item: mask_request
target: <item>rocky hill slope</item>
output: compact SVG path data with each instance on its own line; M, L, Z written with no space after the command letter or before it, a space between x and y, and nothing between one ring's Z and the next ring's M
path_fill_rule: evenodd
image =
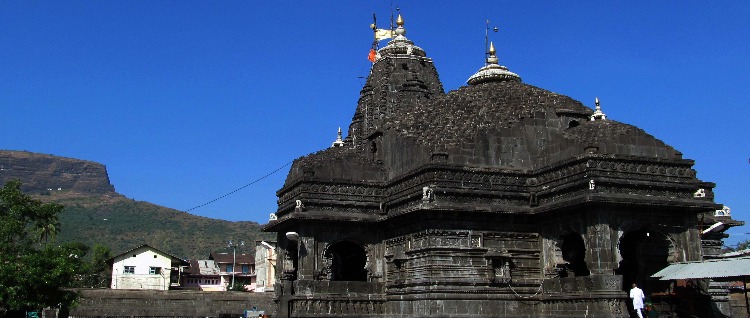
M94 162L35 153L15 151L0 151L0 183L4 184L9 179L21 179L23 191L45 202L56 202L66 207L60 216L60 232L56 238L57 242L79 241L89 245L100 244L110 247L115 255L145 243L182 258L191 259L205 259L210 252L226 250L227 240L244 240L247 245L238 252L254 252L254 240L270 239L269 234L260 233L260 224L253 222L233 222L202 217L146 202L133 200L115 192L114 186L110 183L105 166Z
M85 194L103 194L115 192L114 186L110 184L109 178L105 166L94 162L23 151L10 151L0 150L0 181L17 178L23 182L21 190L28 194L45 194L52 191L64 191Z

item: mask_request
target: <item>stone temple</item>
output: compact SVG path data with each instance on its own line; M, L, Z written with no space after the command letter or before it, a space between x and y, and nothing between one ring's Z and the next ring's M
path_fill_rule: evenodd
M520 76L500 65L492 47L485 65L467 79L468 85L445 94L435 66L424 50L407 39L403 21L400 16L394 38L379 50L357 104L346 138L337 140L332 147L295 160L282 189L278 190L278 209L264 231L277 233L278 251L276 302L279 317L628 317L629 301L627 291L634 282L649 294L668 291L675 287L649 277L672 262L704 260L700 227L723 206L713 201L713 183L697 180L692 160L684 159L679 151L636 127L607 118L597 102L595 110L572 98L523 83ZM712 298L707 307L721 308L721 298ZM720 246L722 236L712 238Z

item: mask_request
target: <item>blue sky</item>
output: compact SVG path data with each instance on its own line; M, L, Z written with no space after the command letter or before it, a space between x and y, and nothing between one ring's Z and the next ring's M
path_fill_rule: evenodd
M401 3L382 1L0 1L0 149L38 152L105 163L116 190L128 197L185 211L235 190L279 168L295 158L330 146L340 126L346 132L371 63L366 58L372 40L369 25L375 12L381 27L386 27L392 7L399 6L406 22L407 36L432 57L447 91L457 89L483 65L485 19L500 30L490 34L501 63L522 77L524 82L572 97L591 107L597 95L608 118L638 126L695 160L699 179L716 183L716 201L732 207L733 218L750 221L749 178L750 144L746 127L749 118L750 36L750 1L575 1L405 1ZM190 212L197 215L236 221L249 220L264 223L276 207L275 191L281 187L288 168L222 199ZM729 243L748 239L749 227L733 229Z

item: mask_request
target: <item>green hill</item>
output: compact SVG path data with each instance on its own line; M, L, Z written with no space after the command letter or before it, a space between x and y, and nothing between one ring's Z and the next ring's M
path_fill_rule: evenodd
M260 234L260 225L254 222L233 222L197 216L146 202L136 201L120 196L101 199L101 195L89 197L55 200L66 207L60 216L61 230L57 237L58 242L80 241L91 245L98 243L109 247L117 254L145 243L181 258L190 259L205 259L212 251L223 251L227 249L227 240L244 240L247 246L237 249L243 252L254 252L254 240L268 239L270 234Z
M227 240L245 240L246 246L238 248L238 252L254 252L254 240L269 239L274 235L261 233L259 224L254 222L233 222L202 217L146 202L132 200L115 192L109 181L104 165L92 162L28 152L0 151L0 184L12 178L21 179L23 191L45 202L56 202L66 207L59 217L60 231L55 240L59 243L77 241L90 245L99 244L109 247L115 255L145 243L178 257L188 259L206 259L209 253L216 251L228 251Z

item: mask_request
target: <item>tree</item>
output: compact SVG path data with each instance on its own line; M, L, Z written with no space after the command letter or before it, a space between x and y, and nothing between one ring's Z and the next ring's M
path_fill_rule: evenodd
M99 288L107 288L110 286L111 276L111 267L106 261L112 257L110 248L99 244L95 244L92 249L91 259L84 282L82 282L78 287Z
M226 289L229 291L236 291L249 292L249 290L245 286L250 284L250 283L248 279L241 278L237 278L234 286L230 286Z
M735 247L731 247L732 249L732 251L741 251L750 248L750 240L746 240L738 243L737 243Z
M35 200L20 191L21 182L17 180L9 180L0 191L0 250L4 251L16 249L26 249L30 248L35 239L30 236L30 233L34 233L39 234L39 243L43 239L46 241L57 233L59 226L57 215L64 209L61 205L53 203L42 203L41 201Z
M66 308L75 301L75 292L62 288L74 286L89 266L81 259L90 251L87 245L79 243L70 243L58 246L52 245L48 242L59 229L58 214L64 209L61 205L50 203L42 203L21 192L20 188L21 184L19 180L10 180L0 190L0 307L10 311L38 310L45 307L61 305Z

